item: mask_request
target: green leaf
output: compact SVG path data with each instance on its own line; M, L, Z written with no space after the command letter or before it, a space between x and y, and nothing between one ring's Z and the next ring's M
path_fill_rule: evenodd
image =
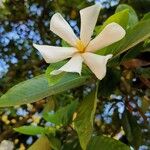
M120 44L120 46L114 51L115 52L113 53L118 55L126 51L139 43L143 41L149 37L150 37L150 19L148 20L142 21L140 22L132 28L128 30L124 39Z
M75 111L77 107L78 103L78 101L73 101L72 103L67 105L67 106L60 108L56 113L52 114L48 113L44 113L43 116L46 121L54 123L56 125L67 125L72 118L73 114Z
M136 149L138 149L139 145L140 146L142 142L142 134L141 129L137 123L136 119L128 112L125 111L122 118L122 122L123 130L124 130L128 140L131 145Z
M117 23L123 27L125 30L127 28L129 16L129 12L128 9L124 9L126 10L121 11L117 13L116 13L108 18L104 23L102 27L103 28L107 25L113 22Z
M80 76L76 74L68 74L64 79L60 81L56 84L52 86L49 86L48 83L47 79L44 74L20 83L13 87L1 97L0 98L0 107L5 107L18 105L30 103L37 101L49 96L65 91L70 89L76 87L80 86L86 83L89 78L89 76Z
M138 17L136 13L132 7L126 4L120 4L116 9L116 13L117 13L121 11L126 10L128 9L129 11L129 16L128 23L128 27L131 27L138 23Z
M122 58L121 61L121 63L128 60L135 58L140 54L143 49L143 45L141 44L142 45L138 45L132 48L128 51L127 52Z
M103 136L96 136L92 138L87 148L87 150L101 150L99 149L104 150L130 150L130 148L126 145L117 140L115 140L115 139Z
M129 14L129 12L127 8L126 10L124 10L120 12L116 13L108 18L104 23L102 26L96 27L96 30L97 34L101 32L104 28L105 26L113 22L120 24L124 29L126 29L128 24Z
M42 134L47 130L45 128L38 126L20 126L22 127L14 128L15 131L23 134L32 135Z
M61 43L62 47L71 47L66 41L62 40Z
M27 150L51 150L51 146L49 141L47 137L46 136L42 136Z
M61 144L60 140L59 140L56 138L52 136L51 136L47 139L49 139L49 143L50 143L52 149L55 150L60 150L61 148ZM44 150L44 149L43 148L43 150Z
M52 97L49 97L47 103L46 103L42 112L43 113L47 113L54 110L55 108L55 100L54 96L50 96Z
M142 19L143 20L145 20L150 19L150 12L149 12L147 13L146 13Z
M94 91L93 91L87 96L85 98L81 103L80 106L77 111L77 115L74 121L74 125L75 129L77 132L82 149L85 150L89 141L90 141L92 135L93 129L93 122L96 106L96 98L97 100L96 95L97 97L96 93L97 93L95 89Z

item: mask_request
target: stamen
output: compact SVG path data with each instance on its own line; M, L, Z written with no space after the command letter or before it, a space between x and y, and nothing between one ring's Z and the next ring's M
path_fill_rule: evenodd
M83 53L85 51L85 47L84 43L80 40L79 39L76 43L76 48L80 51L78 52Z

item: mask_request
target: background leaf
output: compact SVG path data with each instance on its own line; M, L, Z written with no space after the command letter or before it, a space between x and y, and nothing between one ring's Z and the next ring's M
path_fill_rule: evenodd
M38 126L20 126L22 127L14 128L15 131L23 134L32 135L42 134L46 132L46 129L42 127Z
M94 138L93 136L87 148L87 150L101 150L99 149L106 150L130 150L130 148L126 145L122 143L121 142L111 138L103 136L95 136Z
M27 150L51 150L51 146L49 141L47 137L46 136L42 136Z
M49 138L48 136L49 142L50 144L52 149L55 150L60 150L61 148L61 144L60 140L59 140L56 138L52 136L50 136ZM43 150L44 150L44 149L43 148Z
M150 19L150 12L149 12L144 15L144 17L140 20L145 20Z
M104 25L102 25L98 27L96 27L96 34L100 33L104 28L105 26L113 22L117 23L123 27L125 30L127 28L129 16L129 12L127 8L126 10L121 11L114 14L107 19L103 24Z
M121 61L121 63L128 60L135 58L140 54L143 49L142 45L138 45L132 48L128 51L126 53L122 58Z
M136 149L138 149L142 142L142 134L140 126L138 125L136 119L127 111L125 111L122 118L122 125L128 140L131 145Z
M54 123L56 125L67 125L72 118L73 114L75 111L77 107L78 103L78 101L73 101L72 103L67 105L67 106L60 108L56 113L52 114L48 113L44 113L43 116L46 121Z
M79 108L78 109L76 113L77 113L77 115L74 121L74 126L76 131L77 131L79 139L81 146L83 149L84 150L86 149L88 142L89 142L92 135L93 129L93 122L96 106L96 98L97 100L96 95L97 97L96 92L95 90L93 91L87 96L85 98L81 103Z
M126 4L122 4L118 5L118 7L116 9L116 13L121 12L119 11L126 10L127 9L129 14L128 25L128 27L131 27L138 23L138 17L134 9L130 6Z

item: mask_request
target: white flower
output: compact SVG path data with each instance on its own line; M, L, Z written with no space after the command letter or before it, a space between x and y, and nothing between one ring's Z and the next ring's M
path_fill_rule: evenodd
M125 31L119 24L115 23L114 22L109 24L103 29L101 33L92 40L91 39L99 13L100 9L100 6L95 4L95 5L88 7L84 9L80 10L81 21L81 25L80 38L77 37L69 25L59 13L54 14L51 19L50 26L50 30L56 34L72 46L73 47L60 47L34 44L34 47L39 50L39 51L47 63L55 63L63 60L69 58L71 58L66 64L59 69L51 72L52 75L56 75L64 71L67 72L75 72L81 74L82 66L83 61L91 70L96 76L100 80L105 76L106 72L106 66L107 62L112 56L112 54L106 55L107 56L102 56L95 54L94 53L94 52L122 39L125 35Z

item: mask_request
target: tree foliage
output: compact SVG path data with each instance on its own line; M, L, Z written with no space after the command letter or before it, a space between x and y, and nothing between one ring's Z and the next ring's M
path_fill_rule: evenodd
M150 78L149 58L150 46L150 22L149 7L150 3L148 0L136 1L137 0L119 1L115 0L111 1L107 0L102 3L103 8L94 32L95 37L108 23L115 22L121 25L126 31L126 36L121 40L97 52L97 54L113 54L113 58L108 63L107 74L102 81L98 81L86 66L83 67L82 76L72 73L63 73L54 77L50 75L50 72L62 66L65 62L61 62L53 64L47 65L33 47L32 43L67 46L65 42L61 40L49 31L49 22L52 15L56 12L63 14L74 30L77 35L79 34L79 10L85 7L92 5L95 1L56 0L58 1L38 0L21 1L17 0L12 1L6 0L0 4L0 97L0 111L1 115L0 120L2 124L0 129L1 133L0 137L0 141L8 138L15 143L15 148L20 148L22 143L28 150L37 149L41 149L68 150L72 149L77 150L99 150L99 148L106 150L129 150L131 147L135 149L150 148L149 140L150 136L149 123L150 125L150 102L149 98ZM16 139L21 139L16 143ZM28 139L32 139L31 143Z

